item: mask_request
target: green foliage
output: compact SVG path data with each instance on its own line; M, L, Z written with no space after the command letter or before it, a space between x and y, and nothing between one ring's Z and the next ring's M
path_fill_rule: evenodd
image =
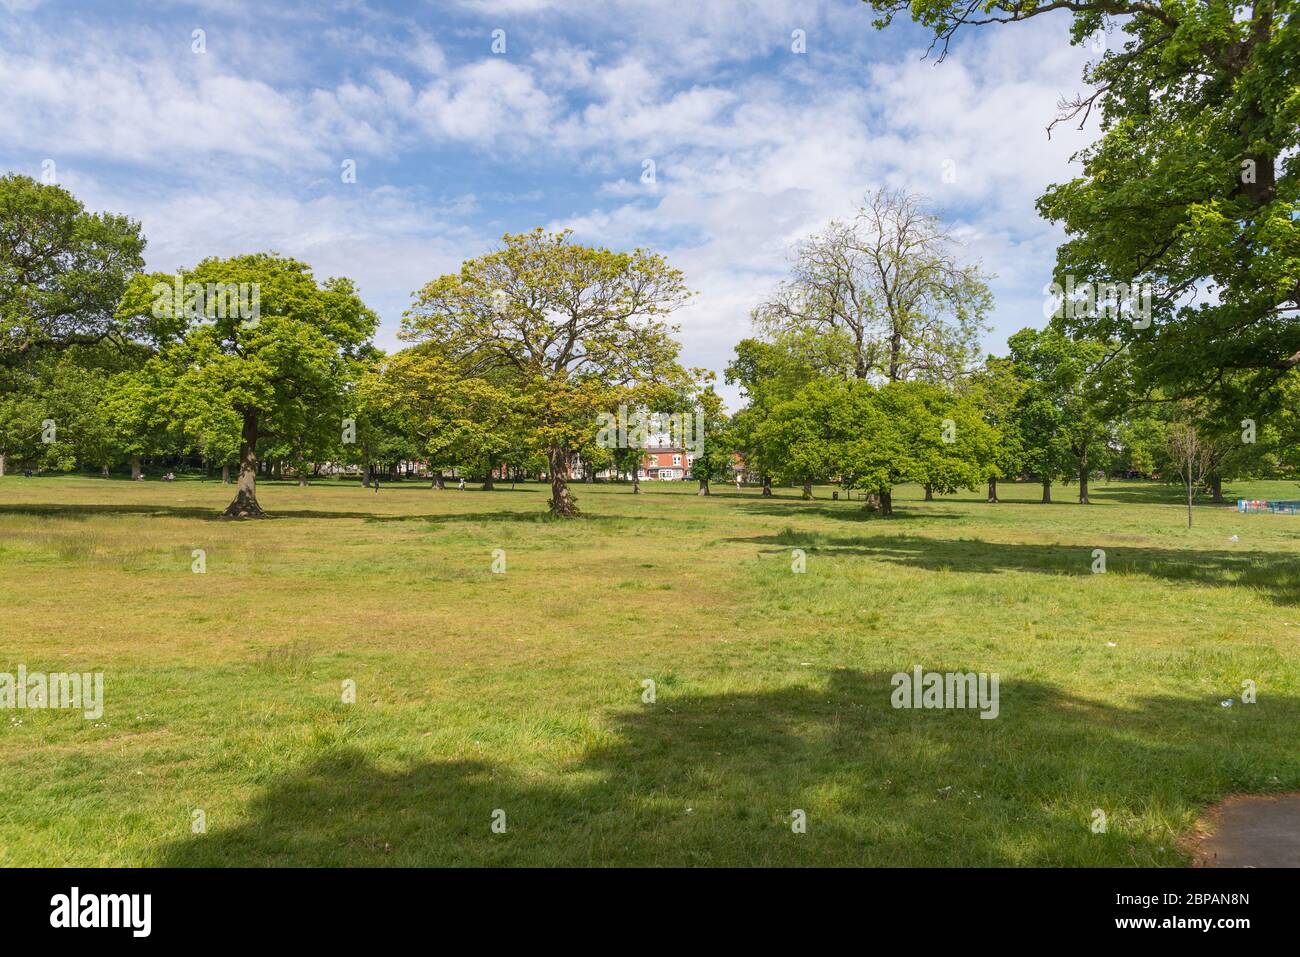
M852 345L842 333L803 328L775 334L771 341L749 338L741 340L735 348L736 355L725 371L725 380L740 387L748 404L732 418L730 432L733 449L742 453L747 469L775 476L788 461L786 450L774 444L775 432L762 428L777 407L797 395L802 388L821 376L843 377L844 370L852 367Z
M965 392L980 410L983 420L998 436L989 473L986 478L997 479L1017 477L1024 467L1026 444L1017 412L1029 385L1014 362L1005 357L987 357L983 366L965 384Z
M240 492L237 502L252 499L252 506L239 513L257 514L254 477L260 449L272 443L291 450L299 463L336 446L330 437L342 434L349 380L357 361L366 354L378 318L361 302L350 280L339 278L318 284L305 264L273 254L258 254L225 259L207 259L185 274L139 276L130 284L117 312L122 321L170 323L175 331L137 377L135 417L151 422L156 408L191 445L206 447L224 457L233 443L232 426L239 421ZM249 307L256 293L255 316L212 295L211 289L234 289L246 283L240 306ZM192 297L190 289L207 291L207 296ZM169 289L186 289L183 296L173 296Z
M459 273L442 276L424 287L403 319L403 338L427 344L432 351L470 370L502 369L514 376L528 416L527 429L546 452L553 490L550 511L565 517L578 513L564 478L572 455L591 442L598 412L608 410L621 388L682 377L676 358L678 347L662 318L689 298L681 273L669 267L662 257L639 249L627 254L573 243L569 231L551 233L538 229L526 234L505 235L500 248L463 264Z
M985 421L980 407L972 400L930 383L890 383L877 387L861 380L842 380L822 377L808 384L792 399L778 406L760 429L766 445L780 452L774 455L774 474L783 481L808 482L838 477L843 486L887 494L899 483L912 481L930 485L938 492L953 492L960 488L973 488L995 471L1001 436Z
M393 436L392 441L401 442L404 437L415 437L414 457L424 458L437 471L458 467L473 474L488 474L504 461L518 458L526 439L523 433L524 396L498 372L495 383L483 377L467 375L457 364L427 349L415 348L387 357L362 379L357 393L367 426L361 429L363 444L377 434Z
M1069 332L1096 341L1116 340L1128 346L1142 390L1183 396L1217 389L1235 372L1253 392L1273 385L1283 373L1300 365L1300 24L1292 0L1266 0L1253 4L1081 0L1070 4L1073 42L1082 44L1099 29L1109 29L1110 47L1084 70L1084 79L1094 91L1067 105L1060 119L1081 119L1100 108L1102 137L1079 154L1083 175L1049 189L1038 203L1042 214L1063 226L1070 239L1057 250L1057 283L1151 285L1151 323L1131 310L1069 310L1062 319ZM982 0L974 5L954 0L869 0L885 23L904 10L933 30L942 48L961 25L1028 19L1063 7L1043 0Z
M92 214L66 190L54 185L43 185L26 176L13 174L0 177L0 365L12 366L43 351L58 351L80 345L91 345L109 338L126 339L133 330L115 317L115 308L131 276L143 266L144 242L138 222L108 213Z
M1043 330L1024 329L1009 338L1010 359L1016 366L1020 377L1027 383L1014 416L1024 449L1024 464L1047 483L1070 475L1080 476L1105 465L1113 447L1112 427L1124 362L1117 355L1108 355L1103 343L1071 340L1053 326Z
M723 412L721 399L716 393L712 385L708 385L699 392L698 407L702 415L703 428L698 447L691 462L691 476L699 482L702 488L707 488L709 482L728 480L732 474L732 443L728 420Z

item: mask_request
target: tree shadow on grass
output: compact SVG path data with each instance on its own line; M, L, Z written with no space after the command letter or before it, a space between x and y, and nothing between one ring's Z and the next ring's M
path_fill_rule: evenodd
M1225 711L1214 699L1152 698L1127 709L1072 697L1051 686L1002 675L997 719L985 720L974 710L894 710L889 675L836 670L819 682L767 691L681 697L662 692L657 703L615 715L610 741L543 775L485 761L437 760L394 769L377 767L360 745L333 749L274 783L250 805L246 823L222 827L237 809L206 808L211 831L159 847L158 863L170 866L441 865L1147 865L1184 863L1176 843L1205 806L1228 792L1279 790L1300 786L1300 764L1290 745L1300 728L1300 707L1287 697ZM929 670L978 670L974 662L927 662ZM1090 830L1097 807L1108 816L1105 834ZM791 830L794 810L806 812L806 834ZM496 810L505 813L506 833L491 832Z
M1159 484L1147 482L1130 484L1124 483L1090 485L1089 496L1097 503L1108 503L1132 505L1148 504L1186 507L1186 490L1184 486ZM1214 504L1207 495L1199 494L1194 501L1194 509L1212 509L1235 508L1236 500L1231 490L1225 487L1224 492L1225 503Z
M864 507L864 503L858 500L846 501L831 501L787 499L774 501L769 498L758 502L750 501L742 503L739 507L750 514L783 517L809 516L828 517L855 523L902 523L918 520L950 520L964 517L958 511L914 508L894 502L892 516L883 516Z
M464 523L569 521L554 518L544 511L451 512L431 514L385 514L377 512L270 508L261 518L236 520L227 518L218 510L202 507L142 503L126 504L10 504L0 504L0 515L15 515L45 518L86 519L104 515L133 515L162 518L179 518L226 522L298 519L349 519L375 523L406 522L460 522ZM604 514L582 513L577 521L652 521L645 516L628 516Z
M1052 545L939 539L923 536L837 537L814 534L798 541L789 532L775 535L729 539L725 541L786 547L797 545L812 553L834 556L856 556L892 564L928 570L986 574L1017 572L1080 576L1093 574L1093 547L1088 545ZM1141 576L1197 585L1252 588L1266 593L1276 605L1300 606L1300 562L1294 553L1280 552L1176 549L1106 545L1105 550L1106 573Z
M560 526L572 525L578 527L587 522L649 522L658 521L655 517L622 515L601 513L581 512L576 518L558 518L543 509L526 511L473 512L453 512L424 515L398 515L368 514L364 516L365 521L372 523L428 522L436 524L451 523L532 523L545 524L554 523Z
M255 521L304 518L333 519L363 519L372 517L373 513L320 510L271 510L258 519L232 520L223 515L220 510L206 507L184 506L145 503L131 504L9 504L0 504L0 515L22 515L47 518L82 519L105 515L138 515L150 517L180 518L216 521Z

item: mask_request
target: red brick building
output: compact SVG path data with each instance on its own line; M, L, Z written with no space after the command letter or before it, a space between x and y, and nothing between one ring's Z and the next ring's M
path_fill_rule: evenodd
M694 459L694 454L682 448L672 447L654 447L647 450L639 472L639 477L643 479L678 480L688 476Z

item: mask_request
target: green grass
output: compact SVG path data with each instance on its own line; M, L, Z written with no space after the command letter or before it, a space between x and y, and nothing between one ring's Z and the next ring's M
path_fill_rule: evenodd
M685 483L647 483L641 497L622 486L575 487L585 519L564 524L541 517L547 490L435 491L418 482L384 487L378 496L353 485L263 485L259 497L275 518L243 523L216 520L231 491L215 483L2 478L0 483L0 670L104 671L106 711L98 722L67 711L0 711L0 865L432 864L1179 865L1204 808L1228 793L1300 790L1300 519L1200 506L1190 532L1175 489L1140 483L1098 485L1093 506L1037 505L1038 487L1004 485L1002 506L968 493L925 504L914 487L896 492L897 517L883 521L820 488L812 503L783 488L774 500L726 487L699 499ZM1000 717L982 721L976 711L892 709L890 675L912 668L1000 673ZM1300 498L1290 482L1229 488L1229 496ZM1240 703L1242 680L1257 682L1258 704ZM206 551L207 574L191 573L192 549ZM1091 574L1094 548L1106 550L1107 574ZM192 810L205 811L208 833L191 834ZM791 810L806 811L807 833L791 832ZM490 572L495 548L506 550L507 573ZM656 703L641 703L643 679L656 681ZM1107 813L1106 833L1089 829L1095 807ZM356 681L356 704L341 702L343 680ZM806 573L791 573L794 548L806 552ZM491 832L494 809L506 811L506 833Z

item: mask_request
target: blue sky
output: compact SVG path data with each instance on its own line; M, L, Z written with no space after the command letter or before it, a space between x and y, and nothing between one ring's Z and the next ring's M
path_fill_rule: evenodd
M378 341L389 350L412 290L488 248L505 231L570 227L584 240L620 249L643 245L664 253L700 295L677 315L685 362L722 371L736 341L751 332L749 310L785 275L789 246L835 217L847 217L866 191L885 184L925 194L995 279L997 308L987 347L997 352L1011 331L1043 322L1043 294L1061 232L1037 218L1033 203L1046 185L1074 175L1068 158L1093 135L1063 128L1045 136L1058 99L1079 92L1081 66L1093 52L1069 46L1066 16L969 32L941 64L921 59L929 37L909 23L876 32L869 7L851 0L499 0L255 2L0 0L0 169L40 175L44 161L89 207L130 214L144 223L151 269L187 267L205 256L273 249L310 262L319 276L350 275L384 320ZM655 183L641 182L647 159L655 163ZM806 53L792 50L795 30L804 31ZM356 182L343 182L342 167L355 161ZM504 31L504 52L493 52L494 31ZM943 181L944 161L951 161L956 182Z

